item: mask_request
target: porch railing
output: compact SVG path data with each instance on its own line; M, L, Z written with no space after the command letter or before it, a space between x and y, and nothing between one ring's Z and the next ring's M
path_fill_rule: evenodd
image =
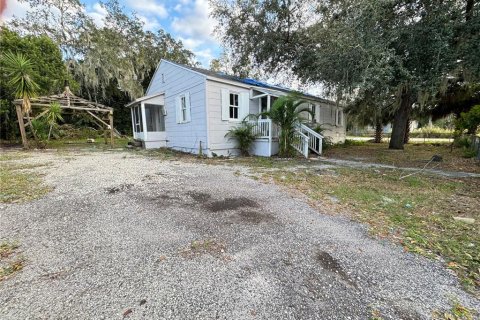
M309 142L310 138L306 135L298 130L296 130L294 134L294 138L293 141L292 146L306 158L308 158L309 148Z
M252 131L257 137L258 138L271 138L273 135L269 135L272 133L273 134L272 129L272 124L271 119L259 119L257 120L250 120L249 122L252 126Z
M309 148L314 152L320 155L322 151L323 136L310 128L304 124L298 124L297 127L297 131L298 131L305 135L309 138L308 145Z

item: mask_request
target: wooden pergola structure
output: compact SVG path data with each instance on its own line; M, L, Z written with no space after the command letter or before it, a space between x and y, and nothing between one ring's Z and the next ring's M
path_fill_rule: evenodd
M114 142L113 112L113 108L105 106L99 103L90 101L76 96L71 92L68 86L67 86L62 94L38 97L30 99L32 115L23 113L23 99L18 99L14 100L23 146L28 148L28 142L25 128L26 124L31 126L31 120L40 118L48 112L48 107L53 103L58 103L62 109L66 109L84 111L92 117L94 122L102 129L110 131L110 144L113 148ZM41 110L39 113L33 114L33 110Z

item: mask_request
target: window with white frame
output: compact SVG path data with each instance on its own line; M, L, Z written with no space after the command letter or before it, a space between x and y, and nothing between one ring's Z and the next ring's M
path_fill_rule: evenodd
M312 122L316 122L316 105L312 103L310 104L311 116Z
M184 95L180 97L181 115L181 122L186 122L187 120L187 107L186 96Z
M180 124L183 123L187 123L191 121L191 113L190 96L190 92L186 92L176 97L176 122Z
M229 96L229 118L232 119L239 119L239 95L235 93L230 93Z

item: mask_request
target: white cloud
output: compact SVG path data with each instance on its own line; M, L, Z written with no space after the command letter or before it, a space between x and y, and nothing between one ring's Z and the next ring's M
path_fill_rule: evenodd
M182 10L182 6L179 2L179 4L177 4L174 8L175 11L180 12Z
M95 3L92 7L92 10L90 11L87 10L87 14L92 18L94 22L97 26L102 27L104 26L104 20L108 13L106 9L99 3Z
M200 39L188 38L178 37L179 40L182 41L182 42L186 48L190 50L194 50L205 43Z
M137 15L141 22L142 21L144 24L143 29L145 30L154 31L160 28L161 25L160 24L156 18L143 16L144 15Z
M25 14L30 8L29 4L25 2L19 2L16 0L7 0L6 3L6 8L3 14L0 18L0 21L6 21L6 22L10 21L13 17L14 16L20 18L24 18Z
M210 60L214 58L213 54L212 53L211 49L207 48L207 49L195 51L195 54L201 58Z
M186 37L201 40L208 43L217 43L212 34L214 30L215 21L209 17L210 11L209 5L207 0L195 0L193 7L191 6L185 9L182 17L175 17L172 22L172 29L177 33Z
M140 13L150 16L157 16L161 18L165 18L169 15L168 14L167 10L163 4L158 3L154 0L128 0L127 2L129 7L139 12Z
M199 57L199 61L203 66L208 68L212 59L214 59L214 56L211 49L209 48L205 48L207 49L198 50L194 50L193 52L198 59Z

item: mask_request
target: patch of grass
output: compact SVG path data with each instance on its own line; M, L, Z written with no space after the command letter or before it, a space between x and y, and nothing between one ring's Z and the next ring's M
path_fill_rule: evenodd
M436 162L429 164L429 168L438 164L437 169L456 171L475 172L480 173L480 161L470 158L464 158L464 149L456 147L451 148L450 144L442 143L444 144L412 143L406 144L404 150L389 150L387 142L378 144L370 142L361 142L357 145L357 141L350 143L347 139L345 144L337 145L324 151L324 156L334 158L350 160L359 160L365 162L381 163L401 167L416 167L421 168L431 159L433 155L440 155L444 159L441 163Z
M0 161L7 161L18 160L30 157L30 155L26 153L20 152L2 152L0 155ZM2 166L4 165L3 163Z
M278 171L264 170L264 179L270 179L279 184L306 194L312 200L312 204L334 212L346 212L355 219L368 224L373 235L390 238L402 244L406 250L431 257L443 256L447 266L456 272L467 289L479 293L480 285L480 213L477 208L480 198L480 185L477 179L450 179L442 177L419 175L399 180L399 172L394 170L362 170L347 168L336 168L336 174L322 174L312 170ZM454 221L453 216L473 217L476 221L472 224Z
M472 320L474 319L474 315L478 315L478 313L464 306L457 301L454 301L452 307L449 311L445 312L439 312L437 311L433 312L433 319L438 320Z
M17 251L19 247L18 243L5 241L0 244L0 282L6 279L14 274L19 271L23 269L24 265L24 260Z
M11 164L7 166L4 165L0 167L0 202L4 203L21 202L36 199L42 196L50 191L50 188L42 184L41 174L17 171L20 169L33 168L29 165L19 165Z

